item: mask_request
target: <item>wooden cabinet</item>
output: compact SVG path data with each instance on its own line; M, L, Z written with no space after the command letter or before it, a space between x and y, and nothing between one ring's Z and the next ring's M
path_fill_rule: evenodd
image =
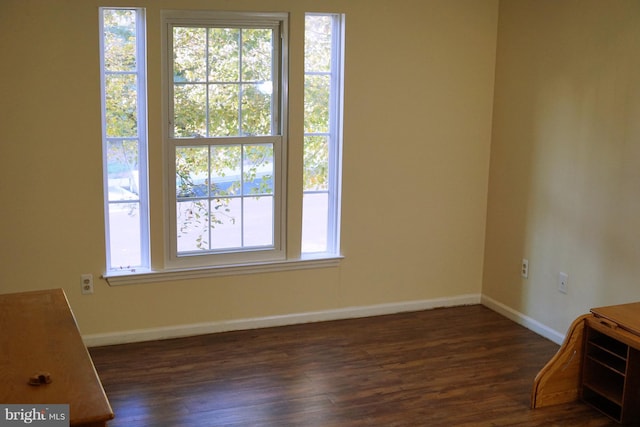
M638 379L640 375L640 351L628 343L619 339L619 335L625 332L617 330L617 325L612 325L607 322L603 323L598 319L588 319L586 329L584 355L580 396L586 402L614 420L624 424L640 422L640 408L638 404L640 396L640 385Z

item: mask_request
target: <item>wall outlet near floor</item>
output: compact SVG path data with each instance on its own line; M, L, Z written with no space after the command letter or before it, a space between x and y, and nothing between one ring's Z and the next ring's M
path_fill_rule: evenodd
M527 279L528 277L528 272L529 264L528 260L523 258L522 260L521 267L521 277Z
M94 289L93 276L92 274L82 274L81 277L81 290L82 294L92 294L94 293Z
M563 272L559 272L558 283L558 291L562 293L567 294L568 280L568 274Z

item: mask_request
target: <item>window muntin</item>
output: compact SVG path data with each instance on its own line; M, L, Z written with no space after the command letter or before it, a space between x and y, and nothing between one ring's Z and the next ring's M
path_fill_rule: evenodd
M131 270L139 268L148 269L149 263L146 163L146 84L144 9L120 9L100 8L101 73L103 146L107 271Z
M342 57L342 38L343 16L336 14L306 14L305 19L305 75L304 100L303 197L302 253L337 253L339 249L339 232L341 153Z
M166 142L170 177L169 212L169 249L166 263L173 267L203 266L285 259L285 247L285 185L286 170L283 158L286 141L283 129L285 99L280 90L284 83L286 15L278 14L164 12L167 42L168 124Z

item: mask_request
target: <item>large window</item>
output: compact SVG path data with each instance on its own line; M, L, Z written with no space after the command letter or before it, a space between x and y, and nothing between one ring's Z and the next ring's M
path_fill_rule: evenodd
M250 13L199 11L162 11L162 119L149 123L162 129L163 143L151 149L164 151L161 179L148 182L156 194L163 193L164 235L149 236L147 153L145 37L144 10L132 8L105 8L101 10L101 41L107 254L107 278L153 275L153 281L163 279L158 274L205 274L219 272L221 267L233 272L258 267L318 265L317 260L339 259L339 223L343 20L339 14L309 14L305 16L304 135L291 142L288 137L288 13ZM287 222L287 188L303 188L303 227ZM288 184L288 170L303 169L303 182ZM287 235L301 238L301 251L286 249ZM288 158L288 144L300 144L304 158ZM163 254L155 254L152 270L150 247L163 249Z
M285 122L286 100L281 89L286 81L286 14L164 12L164 25L167 47L167 117L166 141L171 192L169 199L170 230L167 263L171 266L201 266L285 259L285 190L286 166L283 157L286 147Z

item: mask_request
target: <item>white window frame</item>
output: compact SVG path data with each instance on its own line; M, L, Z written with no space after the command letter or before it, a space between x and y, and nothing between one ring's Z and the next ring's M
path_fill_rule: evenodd
M163 139L165 150L165 166L167 186L165 197L169 221L165 230L165 268L187 268L281 261L286 259L286 171L287 131L287 98L286 94L288 65L288 15L284 13L260 13L166 10L162 12L163 70ZM174 26L217 27L270 28L275 34L273 55L277 62L274 71L273 91L276 106L272 119L274 129L270 136L180 138L173 136L173 112L172 108L173 90L173 50L172 35ZM274 152L274 178L273 247L266 249L240 249L230 252L224 252L182 255L178 254L177 234L175 149L180 146L204 146L220 144L241 144L243 143L266 143L273 144Z
M101 101L103 165L103 180L106 256L106 265L107 273L127 273L139 271L148 271L150 267L150 250L148 184L148 158L147 115L146 23L145 9L129 7L99 7L100 53ZM110 232L111 228L109 210L110 212L108 172L108 146L109 140L121 138L108 138L106 120L106 95L105 91L106 75L104 60L104 23L103 14L104 10L130 10L136 12L136 50L137 104L138 174L138 180L139 196L138 205L140 221L138 230L140 243L139 249L141 261L139 265L116 266L112 264L111 251L112 253Z
M331 70L323 74L329 74L331 79L331 90L329 98L329 127L327 135L330 141L329 156L328 189L321 191L303 191L303 194L328 193L328 215L326 251L322 252L308 251L301 254L302 258L312 258L338 255L340 251L341 202L342 164L343 122L344 84L343 80L344 72L344 43L345 15L336 13L305 13L305 21L307 16L315 16L332 17ZM308 72L305 65L304 76L316 74L315 72ZM305 133L304 136L315 135L314 133Z

